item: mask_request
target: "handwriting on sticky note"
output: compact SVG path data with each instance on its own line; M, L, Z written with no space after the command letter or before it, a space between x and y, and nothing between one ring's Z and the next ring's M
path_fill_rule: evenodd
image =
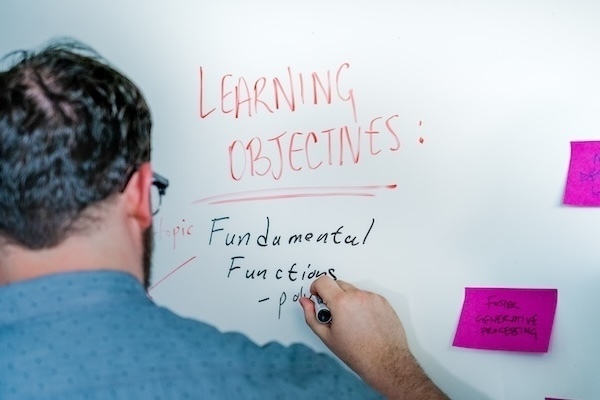
M578 142L571 142L571 155L563 203L568 205L585 206L600 206L600 141L582 141Z
M463 306L453 344L458 347L497 350L532 352L547 352L549 344L557 301L557 289L476 288L466 288Z

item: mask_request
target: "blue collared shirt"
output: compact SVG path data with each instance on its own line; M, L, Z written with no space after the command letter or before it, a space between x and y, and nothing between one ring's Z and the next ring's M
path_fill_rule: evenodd
M164 308L157 306L147 297L142 285L132 275L111 271L96 271L58 274L0 287L0 399L95 399L99 400L176 399L366 399L382 398L330 356L317 353L303 345L283 346L275 342L259 347L242 334L220 332L207 324L183 318Z

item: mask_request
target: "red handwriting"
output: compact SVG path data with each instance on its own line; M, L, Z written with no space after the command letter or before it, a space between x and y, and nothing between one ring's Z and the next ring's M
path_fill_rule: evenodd
M172 240L172 248L176 250L177 241L178 237L192 236L193 232L194 225L186 223L185 219L182 219L180 224L163 228L163 218L161 217L159 221L158 228L154 232L155 237L158 241L162 241L164 237Z
M316 197L332 197L344 196L375 197L376 191L385 190L392 190L397 188L397 184L390 184L388 185L343 186L321 187L296 187L247 191L218 195L203 198L193 201L192 204L198 204L202 203L215 204L254 201L297 198Z
M179 270L186 265L196 258L196 256L193 256L184 262L172 271L158 281L147 290L148 294L160 284Z
M400 139L393 126L393 121L399 115L393 115L386 118L379 116L370 120L367 130L360 126L351 127L347 125L335 128L304 132L284 132L269 138L254 137L247 141L235 140L230 144L228 150L230 175L232 179L238 181L247 176L257 177L269 176L276 180L280 179L285 171L299 171L305 168L315 170L328 166L342 166L349 163L358 164L366 148L368 155L375 156L379 154L384 150L394 152L400 150Z
M248 78L243 76L235 77L231 74L225 74L218 79L219 85L218 107L221 113L238 118L243 114L251 117L261 111L271 113L284 109L292 112L296 111L299 105L312 104L312 105L331 104L335 101L350 102L354 119L357 122L356 106L353 89L345 89L341 83L344 72L350 68L350 64L344 62L334 71L328 70L324 72L296 73L288 66L284 77L268 77ZM217 110L217 105L207 108L205 104L206 90L206 72L201 66L199 72L199 87L200 91L199 112L201 118L206 118Z
M399 115L390 113L375 113L359 121L355 90L345 82L350 75L350 63L344 62L333 68L315 72L297 72L289 66L281 74L274 76L249 77L227 73L212 79L204 67L199 67L199 116L203 119L217 115L231 116L235 119L243 117L252 118L259 114L269 115L279 112L293 113L305 106L326 106L335 104L348 105L353 119L351 123L330 123L321 126L296 129L289 127L273 132L244 132L227 144L227 165L230 178L235 181L252 178L280 180L284 175L301 171L310 172L321 169L359 164L366 158L397 152L401 146L399 131ZM425 142L421 136L420 143Z

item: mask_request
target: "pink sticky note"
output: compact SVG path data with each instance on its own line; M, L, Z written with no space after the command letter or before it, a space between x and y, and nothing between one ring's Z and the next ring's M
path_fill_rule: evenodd
M557 301L557 289L476 288L465 288L465 298L453 345L459 347L483 349L531 352L547 352L551 334Z
M568 205L585 206L600 206L600 141L582 141L580 142L571 142L571 155L569 168L563 203Z

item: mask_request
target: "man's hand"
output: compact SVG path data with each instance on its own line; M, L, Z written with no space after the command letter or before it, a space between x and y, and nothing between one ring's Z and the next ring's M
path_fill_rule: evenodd
M349 283L323 276L313 282L310 289L311 293L319 296L331 311L333 321L329 324L322 324L316 319L314 304L311 300L305 297L300 298L307 324L324 343L335 354L369 384L388 398L393 399L443 399L447 398L424 373L410 352L402 323L391 306L385 298L377 294L359 289Z

